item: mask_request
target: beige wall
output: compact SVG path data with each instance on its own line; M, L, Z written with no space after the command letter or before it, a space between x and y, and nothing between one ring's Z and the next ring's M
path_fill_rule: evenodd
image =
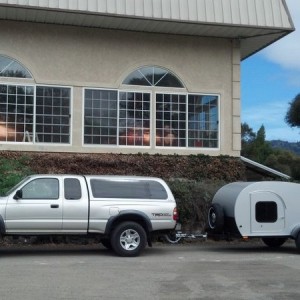
M44 151L109 152L122 152L174 153L191 154L200 153L212 155L229 155L238 156L240 149L240 113L239 70L240 66L239 51L239 45L229 40L212 38L204 38L184 36L106 30L65 26L0 21L0 54L6 54L18 60L30 70L34 77L35 83L42 84L66 85L73 88L73 109L72 122L73 128L72 145L56 146L50 145L28 145L0 144L0 150L14 150L18 149ZM100 147L82 147L82 87L109 88L120 88L122 80L133 70L143 65L158 65L169 69L177 75L185 85L188 92L220 94L220 149L175 150L170 148L165 150L133 148L129 149Z

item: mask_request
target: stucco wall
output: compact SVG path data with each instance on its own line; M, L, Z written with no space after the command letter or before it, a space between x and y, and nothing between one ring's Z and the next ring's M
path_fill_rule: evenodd
M109 88L120 88L123 79L132 71L139 67L146 65L158 65L171 70L182 80L188 92L220 94L220 149L202 149L180 150L181 154L190 154L201 153L213 155L223 154L237 156L240 149L239 141L240 135L238 125L240 120L239 103L240 99L239 90L239 46L230 40L172 35L107 30L67 26L51 25L19 22L0 21L0 54L5 54L18 60L31 71L36 84L47 84L64 85L73 87L73 106L72 123L73 127L72 144L64 146L22 145L17 147L26 150L51 151L102 152L120 152L127 153L142 152L167 154L177 152L173 149L162 149L164 150L133 148L123 149L119 148L87 147L82 147L82 104L83 98L82 87ZM16 145L0 143L0 149L16 150ZM144 87L143 90L152 90Z

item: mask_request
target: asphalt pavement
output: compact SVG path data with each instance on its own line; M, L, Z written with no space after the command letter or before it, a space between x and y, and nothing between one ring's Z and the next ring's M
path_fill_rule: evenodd
M299 285L300 263L299 254L293 242L289 242L277 250L267 248L261 243L242 242L236 243L205 241L207 242L186 243L178 245L155 243L152 248L147 248L141 256L133 258L121 258L100 245L84 246L77 245L71 246L50 245L36 246L18 246L0 247L0 298L4 300L25 300L70 299L74 300L119 299L173 299L264 299L300 299Z

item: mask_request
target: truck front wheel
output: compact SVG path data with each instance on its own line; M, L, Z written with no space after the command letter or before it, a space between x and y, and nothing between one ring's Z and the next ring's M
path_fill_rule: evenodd
M146 246L147 238L145 231L142 226L137 223L133 222L125 222L118 225L113 231L111 238L111 244L113 249L119 256L128 257L138 256L141 252Z

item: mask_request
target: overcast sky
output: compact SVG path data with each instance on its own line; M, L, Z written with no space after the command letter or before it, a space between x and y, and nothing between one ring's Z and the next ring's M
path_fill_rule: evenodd
M288 104L294 99L297 94L300 94L300 0L286 0L287 4L293 20L296 31L288 35L265 49L242 62L242 122L245 122L256 131L263 125L265 126L267 140L277 139L294 142L300 141L300 128L291 128L285 123L284 118L288 109Z

